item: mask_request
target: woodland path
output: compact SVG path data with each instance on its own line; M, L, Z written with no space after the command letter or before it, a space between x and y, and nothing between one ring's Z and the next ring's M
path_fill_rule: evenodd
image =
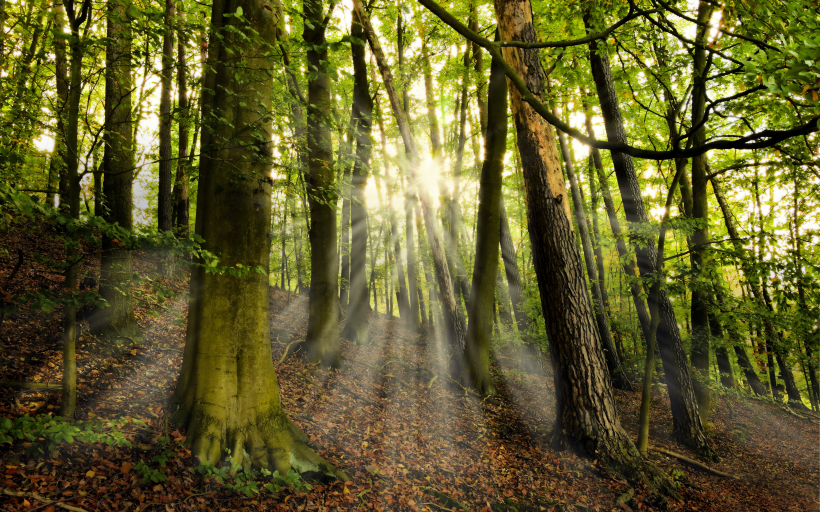
M551 376L519 372L516 356L498 357L493 367L500 395L484 400L446 381L441 375L440 341L434 332L421 336L403 327L399 319L374 314L370 321L373 344L359 347L342 340L343 370L325 370L305 363L296 353L280 361L288 344L303 337L307 324L307 298L274 289L271 294L272 350L283 402L290 416L320 448L320 453L352 475L353 482L315 485L309 493L261 493L249 497L229 493L221 484L204 482L194 470L181 434L165 424L163 402L172 392L181 359L186 305L184 295L160 305L144 286L138 312L144 337L140 344L104 357L91 354L97 351L86 334L78 362L82 395L78 407L84 420L89 413L105 418L134 417L145 421L148 428L123 427L137 444L132 449L62 444L58 458L28 458L16 447L0 452L5 468L2 487L12 493L37 493L55 499L71 499L71 505L86 510L238 510L323 510L327 509L438 510L445 504L420 490L427 486L450 496L473 510L622 510L652 508L639 488L631 505L616 505L616 499L630 489L588 460L550 449L549 436L555 414ZM772 404L724 395L716 407L711 437L723 461L711 467L740 478L734 481L705 473L656 452L650 457L681 482L682 502L672 502L672 510L817 510L820 481L817 422L793 416ZM59 382L59 342L31 346L17 322L11 328L21 342L4 337L3 379ZM6 389L2 394L3 417L54 412L59 398L52 393L34 393ZM653 403L651 443L696 458L671 439L671 420L665 393L657 392ZM163 470L169 480L144 486L132 468L142 459L147 461L164 450L156 441L162 436L171 439L172 456ZM639 393L616 393L623 424L635 437ZM7 510L26 510L39 505L30 498L5 496ZM44 321L25 321L35 329L58 319L51 315L30 313ZM38 368L25 365L34 353L44 364ZM181 293L186 287L178 282L170 285Z

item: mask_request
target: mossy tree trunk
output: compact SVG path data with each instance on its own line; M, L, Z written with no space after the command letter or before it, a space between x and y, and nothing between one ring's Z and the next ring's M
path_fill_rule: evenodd
M305 21L303 39L308 46L307 57L309 73L308 85L307 122L308 170L306 176L307 193L310 211L309 237L311 248L310 260L311 270L308 329L304 345L306 357L309 361L331 366L338 366L340 362L338 335L339 311L337 233L336 208L337 196L332 161L332 148L329 113L332 107L329 76L327 71L328 51L325 35L325 16L322 0L303 0L303 10Z
M187 429L187 441L194 456L201 462L215 464L225 457L227 449L240 464L247 457L253 465L278 470L313 471L346 479L346 475L317 455L308 445L307 437L290 421L282 407L270 349L269 288L268 278L271 238L271 104L272 80L265 54L276 33L273 15L260 0L244 0L234 3L219 1L213 3L208 71L204 79L203 134L196 221L197 234L204 238L204 248L220 257L220 266L262 270L239 273L215 273L197 266L192 273L188 329L182 369L171 403L175 425ZM242 7L243 16L224 17Z
M360 344L369 343L369 333L367 321L369 312L366 273L366 255L368 235L365 189L369 172L369 164L372 148L371 133L373 102L370 94L365 53L366 36L360 21L354 12L351 30L352 43L351 43L354 72L353 113L354 132L356 141L356 154L351 176L351 231L350 262L350 291L346 322L342 336ZM375 267L375 260L370 263Z
M522 98L517 89L511 89L511 104L518 138L517 142L522 164L527 203L527 218L533 258L553 360L557 407L557 418L552 440L556 446L571 445L635 482L644 483L665 493L674 493L668 479L644 462L619 422L610 378L602 348L595 331L592 306L586 287L581 257L575 241L568 198L552 129ZM537 42L530 2L526 0L495 0L495 8L501 40ZM545 78L538 50L525 50L507 47L503 49L506 60L532 91L543 91Z
M485 155L480 178L477 218L476 253L473 273L465 356L468 381L480 394L494 394L495 390L489 370L493 321L493 310L499 259L502 191L502 176L507 134L507 88L505 72L501 64L493 59L487 101L488 106Z
M132 192L134 156L132 118L132 87L131 64L132 31L130 21L127 16L128 2L121 0L111 0L108 4L107 28L105 106L107 124L104 135L103 175L103 193L105 197L106 220L132 230ZM132 304L131 285L132 253L108 237L104 237L101 261L100 295L107 301L108 306L95 311L90 321L92 334L120 342L140 337Z

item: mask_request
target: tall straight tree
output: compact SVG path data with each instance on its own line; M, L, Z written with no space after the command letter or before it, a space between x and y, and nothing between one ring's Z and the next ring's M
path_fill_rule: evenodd
M194 456L203 463L217 464L229 449L234 460L280 471L314 471L346 479L347 475L324 460L308 446L309 440L288 418L281 404L270 348L269 267L271 240L272 96L273 84L269 54L276 30L274 15L261 0L244 0L229 3L218 0L213 3L208 64L203 86L203 151L200 161L196 224L196 233L205 239L204 247L219 257L221 265L257 269L241 275L208 272L197 266L192 272L188 328L181 372L172 401L175 424L187 430L186 440Z
M367 68L365 43L366 35L358 15L354 12L351 30L351 47L354 72L353 109L352 117L356 142L356 152L351 179L351 236L350 259L350 298L345 326L341 336L364 345L370 341L367 320L369 311L366 272L366 255L368 235L365 189L369 172L369 164L372 150L371 133L373 102L370 93ZM371 261L371 265L375 268L375 261Z
M174 66L173 55L175 4L175 0L166 0L165 4L162 45L162 61L159 114L159 157L158 208L157 217L159 230L165 232L173 229L172 210L172 171L173 165L172 159L171 136L172 120L171 109L171 92Z
M78 174L79 162L79 113L82 88L82 70L84 51L91 19L91 0L84 0L79 13L75 9L74 0L65 0L64 5L70 30L71 38L69 43L70 55L68 101L66 115L66 133L65 138L67 159L65 168L68 187L68 213L72 220L79 219L80 207L80 178ZM63 349L62 353L63 373L60 415L66 418L73 419L75 411L77 390L76 385L76 344L78 333L76 314L77 306L72 301L64 306L63 316L64 320ZM79 254L78 247L78 232L69 230L69 240L66 253L70 266L66 269L64 283L67 292L73 294L77 288Z
M672 305L663 287L659 294L660 323L657 334L657 341L667 383L673 419L673 431L676 438L708 458L714 458L715 454L709 445L698 410L698 404L695 396L692 377ZM627 139L609 63L608 50L606 44L596 40L589 44L592 75L600 102L607 137L610 142L626 144ZM647 226L650 220L645 208L637 175L632 158L624 153L612 150L611 154L627 221L635 226ZM633 240L640 275L645 278L653 278L657 251L653 240L645 240L636 235ZM593 18L588 14L584 19L588 32L593 33Z
M125 0L110 0L108 4L105 85L105 99L106 127L103 138L104 145L103 164L103 191L105 198L105 219L126 229L132 229L132 191L134 152L132 133L132 78L131 74L132 56L132 29L128 14L129 2ZM107 301L108 307L97 309L91 319L91 332L96 335L114 339L121 337L136 339L139 335L132 302L131 287L132 252L121 247L109 237L103 237L99 294Z
M485 137L485 155L480 178L477 218L476 252L469 305L467 338L465 360L469 381L480 394L494 394L495 390L489 370L493 319L501 226L502 180L507 133L507 87L504 69L497 60L492 60L487 101L488 111L488 121Z
M335 366L339 364L338 322L339 311L337 235L335 178L332 164L332 148L329 113L332 107L330 89L331 85L327 70L328 60L328 49L325 37L326 21L322 0L303 0L303 12L305 19L303 38L308 47L307 56L308 68L307 129L308 169L306 180L310 217L309 237L311 246L310 265L311 270L308 329L304 344L306 356L309 361ZM337 4L330 2L329 7L333 8Z
M518 138L517 143L522 162L527 204L527 216L534 263L552 354L558 412L553 437L554 445L572 445L632 480L674 494L667 479L644 462L618 419L610 378L602 348L596 334L592 306L587 290L579 251L575 242L567 194L552 128L525 102L517 89L511 89L511 104ZM533 24L531 3L526 0L495 0L495 9L501 39L536 43L537 39ZM544 91L545 78L538 50L507 47L503 49L505 59L532 91ZM421 0L429 8L438 8L429 0Z
M178 108L179 112L178 133L178 151L177 170L175 178L172 197L173 201L173 212L172 219L174 232L181 238L187 238L189 226L189 183L188 168L190 163L188 154L189 134L191 122L191 112L189 107L188 86L188 71L186 53L187 38L181 26L178 30L178 37L177 54L178 58L177 67ZM180 9L179 18L183 20L183 14ZM196 148L192 148L194 152Z

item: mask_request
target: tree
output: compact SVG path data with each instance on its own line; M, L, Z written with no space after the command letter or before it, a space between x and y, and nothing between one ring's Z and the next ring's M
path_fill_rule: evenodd
M321 0L303 0L303 10L306 20L302 37L308 46L307 61L310 71L308 80L307 125L308 171L305 178L310 212L309 236L311 248L310 260L311 276L310 286L308 331L304 344L307 360L337 367L340 363L338 338L339 296L337 242L337 227L335 209L337 200L332 163L332 150L328 116L332 109L329 78L327 70L328 50L325 35L327 21ZM334 3L330 3L330 8L336 7Z
M351 194L351 221L352 241L350 251L350 298L345 325L342 336L362 344L370 342L367 321L369 311L366 272L366 255L368 235L365 190L368 174L371 151L371 131L373 103L369 88L365 48L366 34L358 17L354 13L351 30L354 73L353 111L354 131L356 139L356 155L352 171ZM375 260L370 263L375 266Z
M236 272L213 272L197 266L192 273L188 329L181 373L172 402L173 420L179 427L187 429L187 441L198 460L215 465L228 451L240 464L247 456L254 465L279 470L314 471L347 479L347 475L322 459L309 447L307 437L290 421L282 407L270 350L270 326L268 305L271 207L271 76L267 67L276 31L275 19L261 1L241 1L234 12L226 11L227 3L215 1L212 11L208 69L203 88L203 153L200 163L200 181L197 204L197 234L205 239L203 247L220 257L220 264Z

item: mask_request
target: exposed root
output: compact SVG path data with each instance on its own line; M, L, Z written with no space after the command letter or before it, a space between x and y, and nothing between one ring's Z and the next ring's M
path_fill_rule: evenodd
M738 480L738 478L734 476L709 467L701 463L683 455L663 448L655 447L649 447L650 450L670 456L678 459L702 470L721 477Z

